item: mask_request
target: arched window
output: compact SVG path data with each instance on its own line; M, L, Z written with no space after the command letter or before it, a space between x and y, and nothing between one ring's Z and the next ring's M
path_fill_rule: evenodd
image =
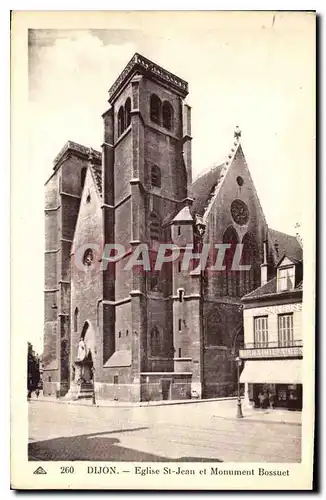
M125 128L128 128L131 122L131 101L130 97L128 97L125 104Z
M81 182L80 180L81 185L81 189L83 189L85 182L87 170L87 167L83 167L85 168L82 168L81 173Z
M164 127L169 130L172 130L173 116L173 109L170 103L166 101L164 101L162 110L163 120L163 127Z
M160 188L161 186L161 173L160 169L157 165L153 165L151 169L151 184L153 187L157 187Z
M243 246L242 251L242 255L241 259L240 264L250 266L250 270L246 271L241 271L241 284L242 294L249 293L260 285L260 274L259 255L257 243L254 235L250 232L247 232L242 241Z
M155 356L160 354L161 350L160 334L158 329L156 326L152 328L150 334L150 349L151 355Z
M155 212L151 212L150 217L150 238L153 240L157 240L160 238L161 226L161 222L159 217Z
M160 126L161 122L161 102L157 95L153 94L151 97L150 102L150 117L153 122L159 124Z
M74 313L74 332L77 332L78 330L78 316L79 310L78 312L78 307L76 307Z
M125 128L124 123L124 110L123 106L121 106L118 113L118 136L120 136L123 132Z
M224 294L228 296L235 297L240 296L239 281L239 271L232 270L232 266L236 247L239 242L237 234L234 228L231 226L224 231L223 239L223 243L232 245L225 252L224 264L226 268L223 272L225 277L223 281L224 281Z

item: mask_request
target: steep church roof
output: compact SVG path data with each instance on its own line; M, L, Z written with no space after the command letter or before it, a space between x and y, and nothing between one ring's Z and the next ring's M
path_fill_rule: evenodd
M214 167L210 170L201 176L193 183L192 188L192 197L195 198L191 208L191 212L198 215L203 216L205 212L210 200L215 193L215 189L221 177L221 174L224 168L225 164L224 163Z
M97 165L92 163L91 165L90 163L90 167L95 183L96 187L101 197L102 195L102 169L101 165Z
M285 233L273 229L269 229L269 233L271 238L278 257L280 258L284 255L291 259L295 259L297 261L302 261L303 255L303 251L301 246L296 236L289 235Z
M277 278L273 277L272 279L263 285L257 288L243 297L241 300L248 301L252 299L256 299L266 297L266 298L272 295L279 294L277 295L291 294L294 292L299 292L303 290L303 283L301 280L292 290L287 290L277 291Z

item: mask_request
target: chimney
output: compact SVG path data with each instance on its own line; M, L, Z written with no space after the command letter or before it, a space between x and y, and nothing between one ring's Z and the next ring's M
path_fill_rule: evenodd
M266 239L263 243L263 262L260 267L261 267L261 286L267 283L267 273L268 269L267 258L267 242Z

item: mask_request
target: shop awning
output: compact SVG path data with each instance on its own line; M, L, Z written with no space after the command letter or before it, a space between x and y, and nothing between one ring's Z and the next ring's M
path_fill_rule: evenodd
M293 384L302 384L302 376L301 371L302 363L302 359L288 359L286 360L249 360L245 361L244 368L240 376L240 382L254 383Z

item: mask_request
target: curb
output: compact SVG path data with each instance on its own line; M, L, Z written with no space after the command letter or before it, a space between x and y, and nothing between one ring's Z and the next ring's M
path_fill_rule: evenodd
M166 401L153 401L149 402L123 403L115 403L108 401L108 403L104 402L104 400L95 404L89 403L84 402L80 400L65 400L62 398L55 398L57 399L43 397L41 398L32 399L28 402L39 402L61 404L69 404L73 405L82 406L108 408L123 408L144 407L165 406L186 404L203 403L224 401L228 401L237 400L237 397L230 397L217 398L203 399L176 400Z
M251 416L244 416L243 419L239 419L235 417L226 417L217 415L213 415L214 418L220 418L225 420L238 421L240 422L243 421L268 424L283 424L295 426L302 426L302 422L296 422L284 420L273 420L263 419L251 418Z

